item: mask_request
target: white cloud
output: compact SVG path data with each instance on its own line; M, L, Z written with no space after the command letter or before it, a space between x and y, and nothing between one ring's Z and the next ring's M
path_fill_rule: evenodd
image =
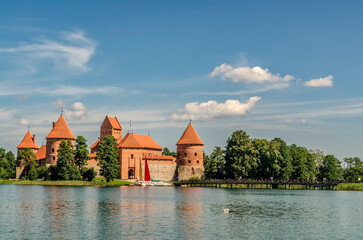
M58 101L53 102L52 106L54 107L52 108L60 109L64 108L68 105L61 99L56 100Z
M311 80L304 83L305 86L312 87L332 87L333 85L333 76L331 75L328 76L324 78L312 79Z
M286 120L286 123L291 124L306 124L307 123L307 119L303 118L304 119L294 120L290 119Z
M21 118L20 120L15 123L22 126L29 126L33 124L33 121L29 119L25 118Z
M170 118L173 120L186 120L190 119L197 120L208 120L216 118L226 117L241 116L246 115L247 111L251 110L254 107L255 103L262 98L255 96L250 98L246 103L242 103L237 100L228 100L224 103L219 103L215 101L211 101L199 103L197 102L187 103L184 109L179 110L178 112L171 115Z
M230 65L225 63L216 67L213 72L209 74L210 78L214 78L215 77L220 76L223 81L229 79L236 83L245 83L249 84L254 83L262 83L267 82L269 83L288 82L296 78L291 75L286 75L283 77L278 74L272 74L268 69L264 69L258 66L252 67L240 67L234 68Z
M64 68L64 66L81 71L87 71L88 69L87 64L92 56L94 55L97 44L95 41L88 38L85 35L81 30L76 32L63 32L60 41L53 41L45 38L38 40L38 43L32 44L24 44L18 47L10 48L0 48L0 53L24 53L23 58L40 59L38 60L47 59L52 59L57 67Z
M65 109L64 112L65 117L69 120L80 120L86 117L87 115L87 110L83 103L79 102L76 102L71 105L70 109Z

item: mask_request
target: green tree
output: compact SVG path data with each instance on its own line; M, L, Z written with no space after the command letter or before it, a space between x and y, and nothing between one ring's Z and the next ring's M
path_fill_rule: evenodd
M337 180L342 178L343 172L342 168L341 163L334 155L326 155L323 160L322 165L320 169L320 173L319 175L320 179L326 178L329 180Z
M162 151L162 155L168 156L172 156L176 157L177 156L176 152L171 152L166 146Z
M358 179L363 179L363 161L358 157L352 157L348 158L344 158L344 162L345 162L347 166L344 172L344 177L347 181L354 182L358 181Z
M279 165L281 168L279 173L276 178L282 179L286 179L286 180L290 179L291 176L293 171L292 160L291 152L290 148L286 143L285 141L280 138L274 138L271 142L274 146L280 152L281 156L280 162Z
M79 180L81 177L80 172L76 165L75 164L74 151L72 142L70 140L64 141L64 140L60 143L58 151L58 158L56 168L56 175L58 176L54 177L58 180Z
M99 145L99 147L98 151L96 155L96 159L100 162L98 164L100 167L100 175L104 176L107 182L111 181L119 176L120 164L119 166L118 155L118 146L117 141L114 137L109 135L108 137L107 135Z
M223 151L221 147L216 146L213 151L209 156L205 154L204 161L204 166L205 170L206 178L213 179L221 179L225 176L224 169L225 162L224 158L224 154Z
M228 139L227 142L225 157L225 163L226 177L230 178L249 177L255 170L258 165L257 160L258 152L253 145L251 140L248 134L242 130L239 130L234 132Z
M88 160L90 160L88 148L88 145L86 144L87 140L82 136L77 136L76 141L74 156L75 162L75 164L78 168L80 172L81 170L81 168L84 167Z
M313 161L308 151L305 147L301 147L294 144L293 143L290 147L292 157L293 169L292 178L295 179L307 179L313 177L314 177L310 172L310 168L312 167L310 163Z
M32 180L36 180L34 179L35 175L36 167L38 167L38 165L35 161L36 157L32 149L28 148L25 149L20 151L19 152L18 157L18 161L23 161L24 168L23 173L24 178L27 179ZM30 179L28 177L29 172L31 172L31 174Z

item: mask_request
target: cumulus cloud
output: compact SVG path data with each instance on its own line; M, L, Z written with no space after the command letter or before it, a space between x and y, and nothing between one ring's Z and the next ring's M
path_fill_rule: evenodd
M32 120L25 118L21 118L20 120L15 123L22 126L29 126L33 124Z
M264 69L259 66L252 67L238 67L234 68L230 65L225 63L216 67L213 72L209 74L209 78L214 78L218 76L223 80L229 79L236 83L248 83L246 84L256 83L260 84L265 82L270 83L288 82L296 78L291 75L286 75L283 77L278 74L274 74L270 72L267 68Z
M312 79L311 80L304 83L305 86L312 87L332 87L333 85L333 76L331 75L328 76L324 78Z
M71 105L70 109L63 109L65 117L69 120L80 120L86 117L87 115L87 110L83 103L79 102L76 102Z
M97 44L94 40L90 39L85 36L84 32L80 31L74 32L63 32L59 41L53 41L46 38L39 39L37 43L33 44L24 44L20 46L11 48L0 48L0 53L22 53L27 54L25 56L29 57L33 59L49 59L53 60L55 64L59 67L63 68L65 66L81 71L87 71L88 69L87 64L92 56L94 55Z
M250 98L246 103L242 103L238 100L228 100L223 103L219 103L215 101L202 102L202 103L195 102L187 103L184 108L179 110L178 112L171 115L169 119L176 120L186 120L190 119L197 120L208 120L216 118L227 117L241 116L246 115L247 111L251 110L254 107L255 103L261 99L261 97L256 96Z

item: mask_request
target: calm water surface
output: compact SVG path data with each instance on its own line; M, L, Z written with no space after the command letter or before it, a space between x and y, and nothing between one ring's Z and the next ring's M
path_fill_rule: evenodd
M0 185L0 239L363 239L363 192L290 190L250 189L180 188L162 188L118 187L108 188L86 187L32 186L10 185ZM224 213L223 208L229 208L231 213Z

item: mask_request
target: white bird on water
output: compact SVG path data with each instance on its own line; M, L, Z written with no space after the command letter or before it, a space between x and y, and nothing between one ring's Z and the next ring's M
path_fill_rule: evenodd
M222 210L225 212L223 213L229 213L229 211L231 210L227 209Z

